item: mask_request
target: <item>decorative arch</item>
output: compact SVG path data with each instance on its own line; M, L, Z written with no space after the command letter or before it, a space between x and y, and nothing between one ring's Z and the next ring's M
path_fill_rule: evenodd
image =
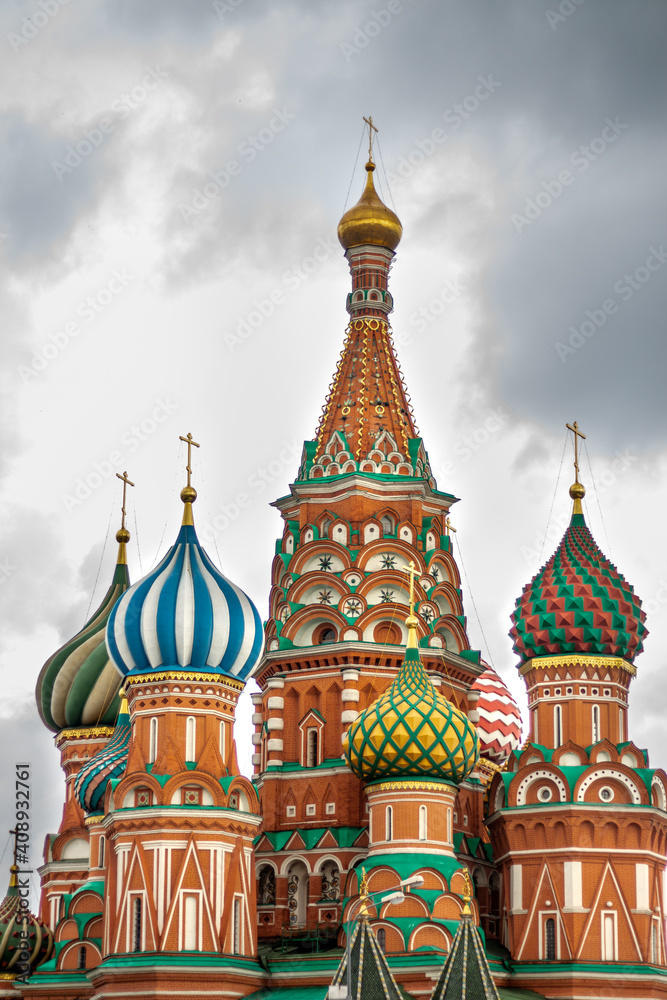
M643 796L631 770L623 768L619 765L606 764L599 766L595 766L581 777L575 787L573 798L575 802L584 802L587 790L597 781L605 781L613 784L616 780L625 788L630 795L632 804L639 805L643 803Z
M532 765L529 773L523 776L518 775L513 780L510 786L509 797L509 804L513 806L521 806L526 804L529 789L538 781L548 781L557 787L560 802L567 802L569 798L568 790L563 779L555 767L548 765Z
M451 946L451 939L445 928L435 923L424 923L415 929L410 936L407 951L413 951L421 947L428 947L448 953Z

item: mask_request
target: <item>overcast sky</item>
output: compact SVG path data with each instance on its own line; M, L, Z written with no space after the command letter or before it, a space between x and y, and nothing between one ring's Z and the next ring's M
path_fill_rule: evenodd
M0 8L0 307L2 316L0 573L4 830L12 822L13 764L20 756L32 762L34 788L33 859L37 862L44 833L58 828L62 795L58 756L34 709L34 683L45 658L77 631L110 582L121 489L112 473L126 469L137 487L130 491L131 574L137 581L173 541L180 522L184 455L177 436L191 431L202 446L195 456L196 524L209 552L266 614L270 565L281 520L268 503L285 493L297 470L301 443L313 435L342 344L350 274L334 235L342 210L357 200L363 184L362 116L371 114L380 130L378 183L405 226L391 278L397 349L420 428L441 488L462 498L453 514L472 644L488 656L519 698L523 691L507 634L514 598L553 550L569 515L572 453L564 423L577 419L588 439L581 465L589 523L599 544L644 599L650 632L631 691L630 734L658 766L667 764L664 712L667 639L665 328L667 221L664 180L667 7L662 0L513 0L374 0L261 3L250 0L5 0ZM239 758L249 761L246 727Z

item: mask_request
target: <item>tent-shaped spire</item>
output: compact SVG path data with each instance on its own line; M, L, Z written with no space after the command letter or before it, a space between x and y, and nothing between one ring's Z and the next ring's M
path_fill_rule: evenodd
M403 1000L403 996L390 970L385 957L378 944L367 919L362 917L357 923L352 935L350 951L351 955L351 990L352 1000ZM347 986L347 951L343 957L333 980L333 986Z
M432 1000L493 1000L499 1000L499 993L493 981L479 933L472 920L470 915L463 914L449 954L432 995Z

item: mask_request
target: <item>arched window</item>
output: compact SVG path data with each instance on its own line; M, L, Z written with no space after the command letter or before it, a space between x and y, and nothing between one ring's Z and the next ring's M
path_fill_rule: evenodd
M394 530L394 523L392 518L388 515L384 515L381 519L381 525L384 536L393 534Z
M651 960L652 964L658 964L660 959L659 952L658 923L655 919L652 923L651 946Z
M452 844L452 812L451 808L447 808L447 839L448 843Z
M100 836L98 847L98 867L104 867L105 859L105 836Z
M196 719L193 717L188 717L186 721L186 737L185 758L186 762L195 762L196 731Z
M133 939L132 949L134 953L142 951L142 901L140 897L135 897L133 904L133 919L132 923Z
M79 947L78 951L77 970L84 970L86 967L86 953L87 949L84 947Z
M307 740L306 767L314 767L318 765L318 741L319 735L317 727L307 729L306 740Z
M592 743L597 743L600 739L600 710L598 705L592 705Z
M377 930L376 935L376 939L380 949L384 954L386 951L386 930L382 927Z
M397 624L387 621L382 621L374 628L373 638L374 642L380 644L391 644L398 645L402 643L402 636L400 628Z
M219 746L220 754L223 760L226 761L226 725L224 720L220 721L219 736Z
M555 918L548 918L545 923L545 960L556 960L556 939Z
M393 837L393 810L392 806L386 806L385 831L385 841L392 841Z
M334 643L337 641L337 637L336 630L330 625L326 625L321 627L315 634L315 643L313 644L320 645Z
M427 840L427 809L426 805L420 805L419 810L419 840L423 841Z
M233 954L239 954L241 949L240 945L241 923L241 902L239 898L235 896L233 906Z
M625 742L624 712L622 708L619 711L619 742Z
M149 733L150 737L149 742L149 763L154 763L157 757L158 747L158 719L154 717L150 721L150 728Z
M331 523L331 518L325 518L322 522L321 526L320 535L321 538L329 538L329 530Z
M554 707L554 749L560 746L562 742L562 708L559 704Z

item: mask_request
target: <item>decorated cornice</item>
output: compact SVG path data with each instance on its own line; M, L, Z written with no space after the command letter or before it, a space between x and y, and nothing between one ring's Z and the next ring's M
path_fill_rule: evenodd
M243 691L246 682L236 680L227 675L174 670L127 675L125 679L125 688L153 683L157 681L188 681L200 683L215 683L236 691Z
M114 732L114 726L100 726L96 727L90 727L66 729L61 730L55 737L55 744L59 749L65 742L75 740L106 739L111 737Z
M534 657L530 659L520 667L520 672L523 676L533 670L543 670L555 668L579 667L608 670L614 668L624 671L632 676L636 676L636 667L631 662L619 657L580 653L573 653L550 656Z

